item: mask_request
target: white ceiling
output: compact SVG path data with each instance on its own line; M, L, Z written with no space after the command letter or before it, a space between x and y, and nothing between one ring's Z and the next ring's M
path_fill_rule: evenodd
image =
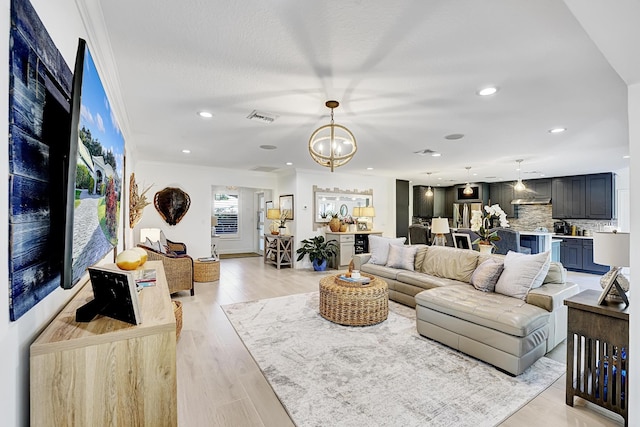
M314 129L329 122L325 100L334 99L342 104L335 111L335 122L347 126L356 136L359 148L354 160L337 171L388 176L423 183L448 185L466 181L466 166L471 166L474 181L503 181L517 178L516 159L522 159L522 177L558 176L624 169L628 164L627 88L563 2L556 0L361 1L357 0L302 1L298 0L233 1L108 0L89 10L88 20L101 32L90 43L94 49L111 54L118 88L120 115L140 158L151 161L174 162L248 170L256 168L329 170L314 163L307 152L308 139ZM277 120L269 124L246 119L253 110L277 114ZM501 90L490 98L476 96L477 89L496 84ZM412 154L426 148L442 153L440 158ZM205 121L195 114L200 110L212 111L214 118ZM568 128L563 134L549 134L548 129L559 126ZM443 137L456 132L466 136L453 142ZM258 147L267 143L279 147L269 152Z

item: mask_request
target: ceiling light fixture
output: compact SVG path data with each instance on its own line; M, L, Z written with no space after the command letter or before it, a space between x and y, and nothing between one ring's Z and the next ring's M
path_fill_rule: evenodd
M521 176L521 165L522 159L515 160L518 164L517 171L518 169L518 180L514 187L515 192L516 191L521 192L526 190L526 187L522 181Z
M200 117L205 118L212 118L213 116L213 114L207 111L200 111L197 113Z
M498 88L496 87L490 86L492 87L486 87L477 91L477 94L480 96L489 96L495 94L498 90Z
M429 185L428 188L425 194L426 197L433 197L434 193L431 186ZM432 174L431 172L427 172L427 174L429 177L429 184L430 184L430 175Z
M568 129L559 127L560 128L553 128L548 131L550 133L555 134L564 132Z
M433 157L439 157L442 155L439 153L435 152L430 155Z
M368 171L373 170L375 169L372 167L367 167L366 170L370 170Z
M188 149L184 149L183 148L182 153L186 154L190 154L191 152L192 151Z
M469 172L471 168L472 167L468 166L464 168L467 170L467 182L464 189L463 190L463 194L466 195L471 195L473 194L473 190L470 185L469 179L470 175L470 172Z
M294 164L291 162L286 162L285 164L288 166L292 166Z
M351 131L344 126L334 123L334 114L333 110L339 106L339 102L334 100L329 100L325 104L331 111L331 120L330 124L322 126L314 131L309 140L309 152L314 161L323 166L330 168L332 173L335 168L348 163L353 157L357 150L357 146L355 137Z

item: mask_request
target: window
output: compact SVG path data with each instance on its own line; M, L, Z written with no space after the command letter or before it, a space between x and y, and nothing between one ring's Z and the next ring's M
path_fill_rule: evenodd
M239 196L237 193L225 192L217 192L214 194L213 211L214 215L218 218L218 224L216 227L216 234L226 237L238 237L239 211Z

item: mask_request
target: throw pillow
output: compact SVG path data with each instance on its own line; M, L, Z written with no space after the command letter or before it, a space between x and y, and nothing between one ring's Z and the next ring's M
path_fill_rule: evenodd
M495 286L495 292L521 299L525 299L530 289L536 288L541 286L550 266L550 251L537 254L530 255L509 251L505 257L504 262L504 270Z
M414 264L418 247L412 246L407 246L389 245L389 250L388 257L386 265L387 267L396 268L407 270L414 271Z
M493 292L496 284L503 270L503 263L493 259L488 259L481 263L472 274L470 283L478 290L486 292Z
M392 238L370 235L369 238L369 251L371 256L368 262L372 264L381 265L385 265L387 261L389 249L389 245L394 245L403 246L406 239L405 237L399 238Z

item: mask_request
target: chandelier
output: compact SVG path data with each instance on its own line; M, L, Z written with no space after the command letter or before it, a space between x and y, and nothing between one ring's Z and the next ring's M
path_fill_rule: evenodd
M331 120L330 124L322 126L314 131L309 140L309 152L314 161L323 166L329 167L333 173L335 167L339 167L349 162L353 157L357 150L356 140L352 132L344 126L334 123L334 115L333 110L339 106L339 102L334 100L330 100L325 103L326 107L331 108Z

